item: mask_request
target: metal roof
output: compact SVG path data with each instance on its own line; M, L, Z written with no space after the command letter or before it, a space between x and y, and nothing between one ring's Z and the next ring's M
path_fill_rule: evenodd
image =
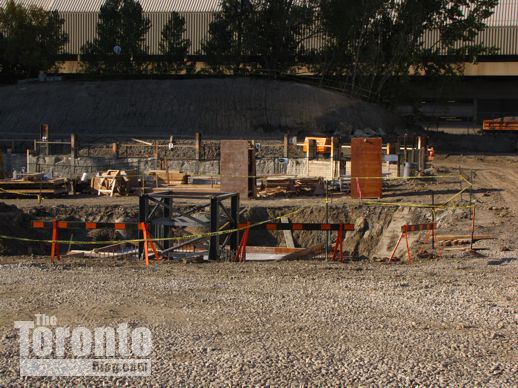
M142 6L144 12L171 12L173 11L185 13L192 12L216 12L220 10L220 0L138 0ZM18 3L29 5L35 5L48 10L56 10L60 12L99 12L101 6L106 0L14 0ZM500 0L493 15L485 22L490 26L518 26L518 0ZM0 7L4 6L7 0L0 0Z
M220 10L220 0L139 0L144 12L212 12ZM106 0L84 0L80 1L76 0L14 0L18 3L26 5L35 5L43 8L47 10L56 10L60 12L99 12L100 8ZM6 0L0 0L0 8L8 1Z

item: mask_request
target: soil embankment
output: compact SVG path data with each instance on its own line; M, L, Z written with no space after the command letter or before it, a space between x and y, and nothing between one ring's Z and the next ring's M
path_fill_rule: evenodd
M370 128L390 130L397 122L395 117L375 105L337 93L299 83L239 78L219 79L101 81L91 82L69 81L51 83L27 83L0 88L0 135L13 134L36 134L41 123L49 123L52 136L74 133L81 135L128 135L132 136L161 135L192 135L198 131L211 138L256 138L274 136L289 131L296 133L303 131L348 134L354 129Z

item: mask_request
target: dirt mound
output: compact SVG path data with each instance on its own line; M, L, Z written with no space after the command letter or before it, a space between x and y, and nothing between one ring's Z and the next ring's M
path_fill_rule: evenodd
M394 247L401 232L401 226L405 224L414 224L429 221L428 217L430 212L425 209L411 208L379 207L359 206L350 207L336 206L330 206L328 220L332 223L351 223L355 225L355 231L348 233L344 248L349 253L356 258L367 258L375 260L386 259ZM258 222L277 217L299 210L295 208L271 208L255 207L250 209L244 214L243 219ZM285 240L282 232L254 231L249 238L249 245L268 246L285 246ZM314 206L300 210L290 218L290 222L326 222L325 206ZM308 247L326 242L326 232L296 231L292 233L297 247ZM418 236L418 233L409 236L410 244L414 242ZM337 234L331 233L330 244L333 244ZM402 245L398 255L399 257L402 251Z
M159 80L142 80L95 82L70 81L51 83L28 83L0 88L0 134L36 133L41 123L49 123L52 135L74 133L86 135L98 134L151 135L193 135L197 130L211 137L252 137L273 136L288 131L293 133L308 131L348 135L352 130L368 128L389 130L398 124L395 117L375 105L337 93L299 83L239 78L219 79Z
M3 235L0 239L0 254L4 255L9 254L25 254L29 253L28 249L28 245L26 242L10 239L8 237L32 238L32 232L30 226L30 216L13 205L8 205L0 201L0 235Z

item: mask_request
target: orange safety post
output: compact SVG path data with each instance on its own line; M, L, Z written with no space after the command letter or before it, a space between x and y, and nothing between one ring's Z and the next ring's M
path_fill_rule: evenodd
M337 233L337 237L334 248L333 252L332 261L336 260L337 254L339 254L340 261L344 263L343 248L343 240L344 238L343 233L344 235L343 228L343 224L340 224L339 229Z
M236 261L239 262L245 262L246 260L246 248L249 235L250 228L251 222L249 221L245 230L244 231L238 250L236 254Z
M410 251L409 243L408 238L408 232L409 231L405 230L405 237L407 250L408 258L408 262L409 264L412 263L412 259Z
M143 231L144 245L144 251L146 266L149 266L149 248L150 246L155 256L155 259L157 263L160 259L160 257L151 238L149 231L146 224L143 221L140 225L141 230Z
M411 257L409 244L408 237L408 226L404 225L402 229L402 232L392 253L390 258L389 258L388 262L391 263L393 259L401 241L403 237L405 237L408 259L408 263L412 263L412 257Z
M51 262L54 263L54 260L56 256L59 262L61 260L60 251L60 246L58 242L58 224L57 222L54 218L52 221L52 228L53 226L52 235L51 256Z
M402 238L405 232L402 232L400 235L396 245L392 253L390 258L389 258L388 262L391 263L398 248Z

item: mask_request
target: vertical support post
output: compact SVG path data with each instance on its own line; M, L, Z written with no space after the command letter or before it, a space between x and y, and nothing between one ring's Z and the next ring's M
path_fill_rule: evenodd
M51 256L51 261L53 265L54 263L56 256L59 262L61 260L60 251L60 247L58 242L58 224L56 219L52 219L52 228L53 226L52 235Z
M406 163L408 162L408 158L407 143L407 138L408 136L405 132L404 139L404 163Z
M198 161L202 160L201 159L201 151L202 141L202 137L200 132L196 132L195 137L195 159Z
M307 159L315 159L317 155L317 147L316 140L308 140L307 157Z
M470 205L472 208L472 226L471 235L470 250L473 250L475 223L475 207L473 203L473 186L474 174L472 169L470 172Z
M159 158L158 145L158 141L157 139L154 143L153 148L154 148L153 153L155 169L159 169Z
M392 253L390 258L389 258L388 262L391 263L393 259L401 241L404 233L403 231L400 235L395 247Z
M406 249L407 247L408 262L409 264L412 263L412 258L411 256L409 243L408 238L408 230L405 231Z
M432 189L431 193L432 201L432 257L434 257L435 253L435 203L434 192Z
M472 209L472 222L471 235L470 250L473 250L474 237L475 229L475 206L473 206Z
M148 207L148 199L146 195L142 194L139 198L139 221L138 219L139 224L145 223L146 222ZM139 242L138 247L138 257L141 258L144 251L144 242ZM140 228L139 227L138 234L138 239L142 238L143 234Z
M325 223L329 225L329 210L328 189L328 185L326 180L325 182L325 193L326 197L325 210ZM326 232L326 239L325 252L325 256L326 262L328 259L328 255L330 234L329 230L327 231ZM334 255L333 255L333 261L334 259Z
M31 153L30 149L27 149L26 152L26 169L27 173L31 173L30 167L31 165L30 161ZM3 167L2 165L2 169L3 171Z
M219 230L219 200L217 196L212 196L210 200L210 233L217 233ZM219 235L211 235L209 239L209 253L208 260L215 260L219 259L219 254L218 250L219 246Z
M239 225L239 199L240 199L238 194L234 194L231 198L231 229L237 229ZM229 242L231 251L237 251L239 244L239 232L237 231L232 234Z
M170 219L172 215L171 212L173 202L173 198L170 196L168 196L164 198L164 206L163 215L165 219ZM168 222L164 227L164 236L162 237L168 238L172 237L171 236L171 232L172 228L169 224ZM168 249L171 245L171 244L170 240L165 239L167 240L163 240L163 250Z
M397 176L398 178L401 177L401 166L400 149L400 144L399 139L398 137L398 141L396 144L396 148L395 152L397 156Z
M460 192L461 202L463 199L463 192L462 175L463 177L462 170L462 169L459 165L459 180L460 188Z
M77 157L78 143L77 145L78 139L76 134L71 134L70 140L71 150L71 158L74 159Z
M119 156L119 148L118 143L112 143L112 155L114 158L118 158Z
M284 158L288 158L289 150L289 135L285 133L283 141L284 149L283 156Z

